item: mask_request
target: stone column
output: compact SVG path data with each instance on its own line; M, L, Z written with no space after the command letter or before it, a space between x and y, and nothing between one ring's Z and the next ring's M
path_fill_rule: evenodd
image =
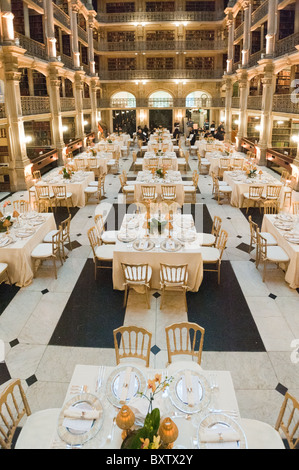
M227 67L227 73L230 74L233 72L234 52L234 28L235 30L234 23L234 19L232 13L229 13L228 18L227 25L228 23L228 46Z
M259 165L266 165L267 162L266 159L267 148L271 147L272 133L272 118L273 96L275 88L275 81L276 79L274 71L274 67L273 63L270 59L264 66L264 76L262 80L263 89L262 102L261 126L259 142L257 146L258 150L257 156Z
M56 42L54 24L54 20L53 5L52 1L44 0L43 1L43 3L45 15L45 32L47 43L47 49L48 55L50 60L56 59L57 55L56 46Z
M252 10L250 1L244 1L243 3L244 15L244 36L242 54L242 66L246 66L248 63L250 54L251 42L251 34L250 30L251 26L251 10Z
M240 104L239 127L237 137L237 143L238 149L241 149L241 139L247 136L247 123L248 121L247 104L249 92L249 85L248 74L246 70L241 70L238 71L239 86L240 94Z
M226 76L225 81L225 140L227 141L231 141L232 127L232 98L233 88L232 79Z
M88 56L90 71L91 75L95 75L95 69L94 48L94 41L93 37L94 21L94 17L96 16L96 12L92 11L93 12L89 12L89 14L87 24L88 44Z
M63 66L60 62L49 62L48 84L48 88L50 100L51 112L51 124L52 130L53 144L58 151L59 159L59 164L63 166L63 154L65 146L63 135L62 124L61 106L60 95L60 85L61 81L59 73L59 69Z
M91 132L95 132L95 142L98 142L99 138L98 123L98 118L97 97L97 92L99 88L99 83L98 78L94 77L96 78L92 78L90 87L91 109Z
M84 121L83 98L83 77L86 73L79 71L75 72L74 92L76 112L76 138L80 138L84 141L85 134L84 129Z
M275 50L275 39L277 34L278 18L278 0L269 0L268 9L268 26L266 38L266 54L269 55L273 55Z
M24 55L26 51L14 46L2 46L2 64L4 72L5 106L7 120L9 156L9 171L11 187L11 191L26 190L26 175L31 175L31 162L27 156L24 127L22 115L22 109L19 83L21 78L21 74L18 68L18 63L20 55Z
M78 31L78 26L77 19L79 8L77 4L76 5L76 0L70 0L70 6L69 10L70 14L71 38L71 46L72 52L73 64L75 68L80 68L80 54L79 50Z
M15 38L13 21L14 17L13 13L10 11L2 11L1 16L2 36L4 45L5 44L11 44L13 43Z

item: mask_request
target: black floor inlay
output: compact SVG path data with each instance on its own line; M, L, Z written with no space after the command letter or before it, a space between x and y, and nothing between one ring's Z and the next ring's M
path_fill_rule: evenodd
M20 288L14 285L12 286L8 285L3 282L0 286L0 315L2 314L19 290Z
M53 211L57 227L59 227L60 224L70 216L66 207L58 207ZM71 206L70 211L71 216L72 214L72 220L79 210L79 208L77 207L72 208Z
M250 207L248 211L248 213L246 213L247 209L246 208L242 208L240 209L241 211L248 220L249 215L250 216L252 217L253 222L257 223L260 229L261 229L263 218L263 209L260 214L260 212L259 208Z
M205 272L202 285L197 293L188 293L188 321L197 323L205 328L204 351L231 351L264 352L265 348L253 318L232 267L230 261L223 261L221 267L221 282L219 287L217 281L217 273Z
M103 348L114 348L113 337L113 330L123 325L124 321L125 310L123 307L123 292L113 290L112 277L112 270L108 269L98 270L98 280L94 279L94 265L93 260L88 259L76 284L49 343L50 345L80 347Z

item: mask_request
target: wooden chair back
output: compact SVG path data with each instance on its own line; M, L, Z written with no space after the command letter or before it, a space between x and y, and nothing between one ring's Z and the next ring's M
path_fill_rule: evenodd
M268 198L272 198L276 199L279 197L281 190L281 186L273 185L268 185L266 191L266 199Z
M28 212L30 208L30 204L29 201L21 200L17 200L19 201L13 201L13 209L19 212L20 214Z
M278 206L277 201L273 200L266 200L263 205L264 207L264 214L277 214L279 209L278 210Z
M165 328L167 346L168 358L168 364L172 363L172 357L179 355L187 355L197 359L197 363L200 365L201 363L204 339L205 329L198 325L194 323L188 322L181 322L179 323L175 323Z
M298 400L291 395L287 391L275 426L276 431L282 431L288 442L290 449L295 449L299 447L299 404Z
M131 264L121 263L124 276L125 280L125 283L132 284L142 284L147 283L148 279L149 264Z
M149 367L150 357L150 353L152 337L152 333L143 328L135 326L124 326L118 328L113 331L115 351L116 355L116 360L117 364L120 364L121 359L135 358L140 360L145 361L146 367Z
M11 449L13 439L16 429L23 418L32 414L24 391L22 387L20 379L18 379L8 384L0 396L0 445L2 449Z

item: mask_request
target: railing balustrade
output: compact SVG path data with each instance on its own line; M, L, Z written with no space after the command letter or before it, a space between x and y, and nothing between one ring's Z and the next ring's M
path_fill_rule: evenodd
M35 115L49 113L51 112L50 102L50 98L47 96L43 97L29 96L22 96L21 98L22 112L23 116L30 115Z

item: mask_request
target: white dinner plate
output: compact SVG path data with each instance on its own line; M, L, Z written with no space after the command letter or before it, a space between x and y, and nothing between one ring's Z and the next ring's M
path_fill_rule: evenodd
M139 369L134 366L122 366L113 371L110 375L107 380L106 387L106 394L109 401L116 407L120 408L124 405L120 401L120 394L121 386L120 381L126 372L127 368L130 367L132 368L126 403L127 403L139 393L145 393L146 385L146 379L143 373Z
M245 434L243 430L239 424L229 416L221 413L210 413L202 419L199 425L198 430L198 449L247 449L247 442ZM215 434L215 441L211 442L203 442L202 437L202 431L208 431ZM236 433L237 439L236 441L232 440L231 442L225 442L225 435L227 432ZM224 437L222 441L222 436Z

